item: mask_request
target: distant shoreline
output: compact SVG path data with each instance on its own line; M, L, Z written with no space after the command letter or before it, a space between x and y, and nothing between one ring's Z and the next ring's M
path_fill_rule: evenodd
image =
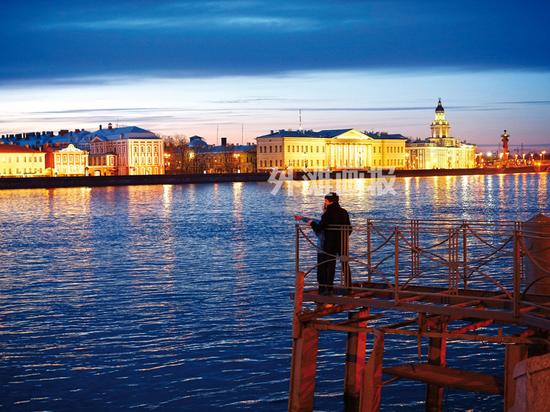
M267 173L225 173L223 174L184 174L125 176L86 176L64 177L39 177L17 178L0 178L0 190L16 189L87 187L123 186L140 185L185 184L217 183L234 182L266 182L271 174ZM540 172L534 167L523 167L519 168L499 169L494 168L476 169L444 169L422 170L396 170L392 175L398 177L419 177L475 175L510 174ZM296 172L293 180L302 180L305 172ZM342 172L331 172L331 178L338 178ZM365 178L370 178L368 171L362 171Z

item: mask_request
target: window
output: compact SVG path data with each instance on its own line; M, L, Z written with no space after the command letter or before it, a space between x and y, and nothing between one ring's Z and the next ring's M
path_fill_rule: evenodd
M270 144L269 148L269 152L272 153L272 147Z

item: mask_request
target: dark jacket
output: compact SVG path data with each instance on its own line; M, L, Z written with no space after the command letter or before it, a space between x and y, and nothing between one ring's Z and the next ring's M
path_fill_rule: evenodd
M315 233L324 232L324 239L322 249L326 252L332 254L342 254L342 236L343 230L347 231L347 235L351 234L351 225L348 212L335 202L327 206L326 210L323 214L320 222L313 221L311 225ZM345 228L341 227L345 224Z

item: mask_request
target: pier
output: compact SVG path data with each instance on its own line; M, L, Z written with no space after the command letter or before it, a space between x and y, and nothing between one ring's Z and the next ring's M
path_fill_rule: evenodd
M346 411L376 411L380 409L383 387L401 379L420 381L426 383L425 406L426 411L443 411L445 388L453 388L502 396L502 408L506 411L542 410L536 408L550 405L550 395L543 388L550 380L550 219L540 215L528 222L497 221L419 220L367 220L354 224L351 237L342 236L342 256L331 256L341 267L340 280L331 295L319 294L316 276L318 247L315 236L307 225L295 225L295 282L292 361L289 394L289 411L310 411L314 410L318 344L320 332L333 331L346 333L343 398ZM505 345L505 355L501 373L494 375L476 372L476 365L465 363L460 369L447 367L447 347L457 341L483 342ZM389 336L416 340L418 348L418 362L389 365L384 364L385 337ZM348 227L331 228L347 233Z

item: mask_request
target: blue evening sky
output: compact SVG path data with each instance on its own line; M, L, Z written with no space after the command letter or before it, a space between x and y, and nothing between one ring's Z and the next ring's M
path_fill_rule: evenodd
M99 123L135 124L163 134L201 134L214 144L218 133L232 141L248 141L273 129L298 127L298 109L302 109L303 127L316 129L349 127L402 133L409 136L427 137L438 96L442 98L455 136L478 144L495 143L504 128L511 132L511 144L542 145L550 143L547 120L550 116L550 1L533 1L328 0L144 1L33 1L2 3L0 33L0 133L68 128L96 129Z

